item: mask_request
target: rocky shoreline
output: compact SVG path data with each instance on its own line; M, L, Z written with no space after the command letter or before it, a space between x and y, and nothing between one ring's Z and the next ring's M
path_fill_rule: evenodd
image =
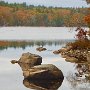
M67 43L66 46L60 49L53 52L55 54L60 54L64 59L65 57L65 61L67 62L74 63L76 64L77 72L75 74L76 77L79 78L84 77L85 80L89 81L90 79L90 42L86 47L84 42L83 46L82 44L83 48L81 47L80 42L78 46L77 44L78 47L77 48L76 45L74 45L75 47L73 47L73 46L71 43ZM72 43L75 44L77 43L75 42Z
M76 48L78 49L72 49L74 48L70 45L72 44L67 44L66 46L60 49L53 52L55 54L61 54L62 57L65 58L66 61L71 62L79 63L80 62L86 62L90 64L90 49L80 49Z

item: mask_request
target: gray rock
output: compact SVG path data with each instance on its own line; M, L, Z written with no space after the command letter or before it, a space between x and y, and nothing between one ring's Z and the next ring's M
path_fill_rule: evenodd
M42 61L42 57L38 55L34 54L32 54L28 52L29 53L23 53L21 57L18 62L22 63L29 64L32 66L39 65L41 65Z
M23 74L25 78L38 79L40 80L41 79L45 80L46 78L47 80L50 79L48 80L52 79L50 80L55 79L63 79L64 77L62 71L58 69L55 65L49 64L44 64L42 65L38 65L31 68L23 72Z

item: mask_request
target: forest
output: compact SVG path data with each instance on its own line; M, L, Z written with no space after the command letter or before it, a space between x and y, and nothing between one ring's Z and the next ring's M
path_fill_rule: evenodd
M0 1L0 26L45 26L60 27L66 26L67 27L74 27L83 26L87 26L87 24L88 23L90 23L90 18L89 16L85 16L88 14L89 10L89 9L84 7L80 8L71 8L67 7L69 8L55 7L50 7L40 6L28 5L24 2L20 4L21 3L10 3L2 1ZM85 21L86 21L88 22L86 23Z

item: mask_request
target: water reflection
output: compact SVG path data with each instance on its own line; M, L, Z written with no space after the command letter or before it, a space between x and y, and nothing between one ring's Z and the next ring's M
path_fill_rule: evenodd
M90 64L86 63L77 63L75 64L76 70L75 72L69 72L67 76L67 79L68 81L71 85L74 90L77 88L80 90L90 90Z
M0 86L0 90L5 90L5 87L8 90L12 90L12 87L15 90L28 90L28 88L32 88L37 90L36 86L35 88L36 85L39 87L41 87L43 87L39 85L39 86L37 84L35 85L35 82L32 87L25 88L28 87L26 85L32 85L30 84L34 82L32 81L29 80L29 81L25 79L23 80L21 68L19 71L19 67L16 65L10 65L8 62L12 59L18 60L23 52L29 52L36 53L43 57L43 63L51 63L57 66L62 70L65 76L65 78L61 86L60 81L55 81L57 82L55 83L59 82L59 86L58 84L57 88L60 87L59 89L51 89L54 90L67 90L65 89L70 90L90 90L90 82L88 78L87 79L83 76L87 74L81 75L84 77L76 77L78 76L74 73L79 73L77 69L79 68L77 67L84 67L88 68L88 65L89 65L90 68L90 65L88 64L86 63L87 64L83 63L79 63L74 65L74 63L70 63L63 60L65 59L62 59L59 55L55 55L49 51L41 52L43 53L36 52L36 45L35 47L29 46L32 48L25 47L25 50L22 50L20 45L20 48L15 46L18 49L14 49L13 47L13 52L10 48L6 50L3 50L0 54L1 59L1 63L0 78L1 76L0 81L2 82ZM55 46L55 42L54 45L52 41L52 46L50 46L46 49L50 48L52 50L56 50L60 48L60 46L62 46L64 45L56 44L56 48ZM22 70L27 70L25 69L31 68L29 67L31 66L23 64L25 65L20 66L23 67ZM22 84L22 79L24 83L26 82L28 84L25 84L26 87ZM49 84L52 85L48 87L48 88L52 86L54 87L57 85L53 86L55 84ZM43 88L46 90L47 90L44 86ZM5 57L5 59L1 58L4 57ZM49 82L48 80L47 84ZM7 47L8 48L9 44ZM18 81L17 79L18 77ZM12 81L13 79L13 83ZM34 42L35 44L35 41ZM71 73L68 73L69 72ZM5 79L7 80L4 80ZM8 83L9 82L11 83ZM11 85L12 84L14 85Z
M84 74L86 78L89 73L90 75L90 64L86 63L80 63L82 64L77 64L76 67L77 71L78 71L77 73L81 78Z
M57 41L53 40L48 41L44 40L45 41L0 41L0 50L8 49L9 48L20 48L25 49L28 45L29 47L38 46L43 46L47 45L50 46L54 45L54 46L66 44L68 42L72 42L74 40L55 40Z
M24 86L26 86L28 88L38 90L57 90L61 85L63 80L34 80L24 79L23 82Z

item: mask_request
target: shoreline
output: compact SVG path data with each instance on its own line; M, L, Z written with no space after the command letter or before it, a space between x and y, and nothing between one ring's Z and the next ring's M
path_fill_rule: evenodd
M73 48L72 44L68 43L70 44L66 44L66 46L61 48L61 49L58 50L53 52L55 54L61 54L61 57L64 58L65 61L68 62L76 64L77 73L76 71L75 75L78 79L79 78L84 76L84 79L88 80L89 82L90 78L90 47L89 47L86 48L88 49L84 49L85 48L87 47L82 48L82 49L80 49L81 47L76 49L74 48ZM90 46L90 42L89 44L90 41L90 40L88 41L89 45ZM72 43L75 44L76 44L76 40L75 42Z

